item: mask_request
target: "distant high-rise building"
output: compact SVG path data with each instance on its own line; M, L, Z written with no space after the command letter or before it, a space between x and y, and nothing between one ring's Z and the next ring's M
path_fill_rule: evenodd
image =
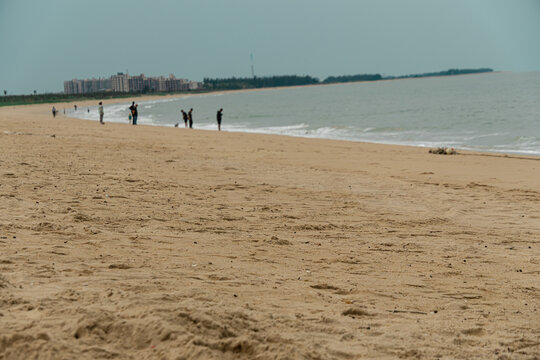
M112 91L117 92L128 92L130 91L129 84L129 74L117 73L117 75L115 75L111 76L111 87Z
M64 81L64 92L67 94L79 94L100 92L109 91L111 87L110 79L106 78L100 78L96 79L95 78L82 80L75 79L68 81Z
M185 79L178 79L171 73L168 78L162 76L158 77L147 77L143 74L132 76L122 73L118 73L109 78L87 79L81 80L75 79L64 82L64 92L67 94L80 94L109 91L118 92L146 93L147 92L175 92L191 90L202 88L202 83L192 81Z
M132 92L144 92L145 90L144 81L146 78L144 74L142 74L138 76L130 76L128 80L129 87L129 91Z
M194 90L201 89L203 88L203 84L202 82L190 81L189 82L189 90Z

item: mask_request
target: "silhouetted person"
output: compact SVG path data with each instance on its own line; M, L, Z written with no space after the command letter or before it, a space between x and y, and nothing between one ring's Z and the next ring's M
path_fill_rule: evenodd
M192 117L193 108L191 108L188 113L189 127L189 128L193 128L193 115Z
M133 101L131 106L129 108L131 112L132 120L132 125L136 125L137 123L138 112L137 109L137 104Z
M104 109L102 103L103 102L99 102L99 106L98 109L100 120L100 124L104 124L103 118L104 116Z
M56 116L57 112L56 108L54 106L52 108L52 112L54 118Z
M74 110L77 111L77 106L75 103L74 108Z
M88 109L87 107L87 112L90 113L89 107Z
M188 126L188 114L182 109L181 111L184 123L185 123L185 128L189 127Z
M130 113L129 118L130 122L131 122L133 114L133 112L135 108L135 103L134 100L129 108Z
M218 131L222 130L221 129L221 126L223 111L222 107L217 113L216 116L218 127Z
M138 109L138 104L135 104L135 106L133 116L133 125L137 125L138 112L137 107Z

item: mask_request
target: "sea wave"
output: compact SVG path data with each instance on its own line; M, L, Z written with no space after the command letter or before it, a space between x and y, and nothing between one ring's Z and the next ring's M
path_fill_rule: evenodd
M301 123L279 126L269 126L261 127L249 122L234 123L224 124L222 131L281 135L299 137L328 139L365 142L423 147L435 147L446 146L465 150L540 155L540 138L524 136L516 137L503 144L495 144L483 143L482 139L498 137L508 137L509 133L496 132L485 134L470 134L466 137L461 134L437 133L414 130L405 131L399 128L393 127L380 128L368 127L364 128L349 126L325 126L313 128L308 123ZM106 108L107 113L106 122L128 123L128 104L120 104L110 105ZM179 120L172 120L168 122L156 122L156 114L146 114L138 119L139 124L158 126L172 127L178 123L183 129L183 122ZM73 112L69 115L76 118L95 121L99 120L97 107L89 112ZM205 122L194 123L196 129L212 131L217 129L216 122Z
M320 138L427 147L437 147L444 146L470 150L540 155L540 134L537 124L538 102L519 94L538 94L538 89L527 87L531 82L510 74L499 78L458 78L460 91L449 91L444 78L410 83L405 87L403 82L388 82L378 84L376 88L367 84L359 85L288 89L239 93L221 93L198 95L191 94L182 97L139 101L139 124L171 127L176 123L184 126L179 109L195 108L194 128L204 130L217 130L215 119L216 109L225 108L224 131L283 135L311 138ZM130 100L123 103L105 105L105 122L128 123ZM69 109L65 115L95 121L100 119L95 105L90 111Z

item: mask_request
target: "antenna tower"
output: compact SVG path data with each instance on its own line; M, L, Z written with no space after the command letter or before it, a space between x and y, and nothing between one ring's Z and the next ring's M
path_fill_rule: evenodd
M252 78L255 78L254 67L253 53L250 54L251 62L251 72Z

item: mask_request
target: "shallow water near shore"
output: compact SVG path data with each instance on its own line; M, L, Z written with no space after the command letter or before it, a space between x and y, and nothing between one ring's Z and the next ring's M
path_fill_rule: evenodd
M139 102L139 124L173 126L177 123L184 128L180 110L194 108L194 128L216 131L215 113L220 108L224 108L223 130L357 141L430 147L446 146L469 150L540 155L540 127L538 123L540 116L540 72L529 73L499 73L446 77L414 79L289 88L269 89L254 91L186 96L180 98L145 101ZM105 106L105 121L127 123L129 102ZM98 120L97 107L91 107L89 112L84 109L70 110L67 115L90 120Z

